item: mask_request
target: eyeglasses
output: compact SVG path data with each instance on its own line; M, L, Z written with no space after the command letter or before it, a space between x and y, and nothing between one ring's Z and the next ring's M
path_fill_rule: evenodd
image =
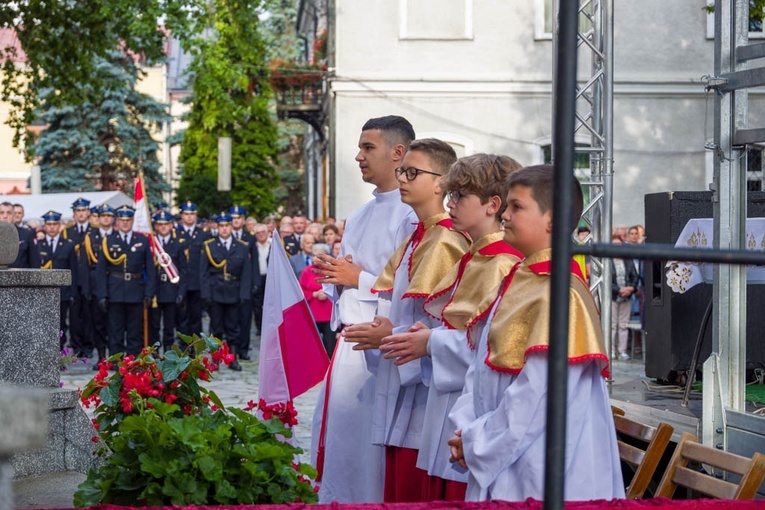
M437 173L420 169L413 167L406 168L400 167L395 169L395 173L398 178L403 174L406 174L407 181L411 181L415 180L419 173L423 173L437 176L441 176L442 174Z
M459 204L460 200L464 197L468 195L468 193L462 193L462 192L458 190L455 190L447 192L446 196L447 198L447 202L451 202L455 204L455 205Z

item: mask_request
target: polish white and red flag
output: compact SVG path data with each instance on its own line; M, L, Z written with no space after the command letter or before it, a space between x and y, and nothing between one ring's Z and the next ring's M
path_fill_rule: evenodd
M152 232L151 225L151 219L149 215L149 209L142 177L140 175L134 179L134 206L135 212L134 217L133 230L146 235L151 236Z
M320 338L319 333L311 312L291 266L278 233L274 231L268 265L264 301L259 362L259 397L267 405L288 403L322 381L329 365L329 358Z

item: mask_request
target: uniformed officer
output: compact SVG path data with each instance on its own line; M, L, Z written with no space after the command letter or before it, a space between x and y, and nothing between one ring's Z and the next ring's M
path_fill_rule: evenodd
M252 296L250 296L240 305L240 334L238 343L239 347L239 358L243 360L250 360L249 351L253 317L253 307ZM252 259L255 240L255 236L245 228L246 222L246 209L238 205L233 205L227 210L231 217L232 235L235 239L247 242L251 260Z
M181 206L181 225L176 228L177 238L182 241L185 254L187 270L185 276L186 283L185 306L180 308L179 315L178 329L181 333L189 335L202 333L202 309L200 275L199 271L203 242L210 238L209 234L197 225L197 205L188 201Z
M89 222L92 229L98 229L100 225L99 218L99 206L91 206L90 211Z
M132 207L126 205L116 209L117 230L110 235L102 239L102 255L97 264L97 296L101 310L109 314L109 348L110 354L121 352L135 355L141 352L143 341L144 308L148 308L156 290L156 274L148 237L132 230L135 211Z
M249 248L246 242L234 239L232 235L231 216L224 212L218 218L218 236L205 241L201 258L200 272L201 282L201 297L207 304L210 317L210 333L219 338L224 339L229 343L232 353L237 354L240 348L239 344L240 304L251 298L252 285L251 281L252 267ZM239 372L242 368L236 359L228 367Z
M98 209L99 226L91 228L85 237L79 253L78 262L79 273L85 275L80 279L84 282L83 289L83 296L88 306L90 319L90 323L86 326L88 330L90 339L97 351L99 360L103 360L107 357L108 339L108 315L99 307L98 299L94 297L98 288L97 275L97 264L102 255L102 240L114 232L113 226L115 217L113 208L104 202ZM93 369L97 371L98 365L94 364Z
M160 326L162 332L161 337L162 345L165 352L171 349L175 341L175 333L177 313L178 308L182 305L186 291L187 273L186 256L184 252L183 238L179 238L173 228L173 217L167 210L159 212L153 216L153 220L156 242L159 248L169 259L165 261L159 260L155 261L158 282L156 296L150 311L150 343L153 345L160 340ZM178 280L173 282L171 277L162 265L171 263L174 265L178 273Z
M4 221L12 224L16 227L19 237L19 249L17 257L13 263L8 266L11 268L31 268L30 262L34 259L35 234L33 230L28 228L15 225L13 213L13 204L7 201L0 203L0 221Z
M67 338L67 316L75 297L78 278L77 265L74 242L70 239L65 239L61 232L61 212L49 211L42 216L44 222L43 227L45 234L44 238L40 240L36 246L34 258L35 266L42 269L66 269L71 270L72 284L60 288L60 348L64 348ZM79 357L80 353L77 349L73 337L69 339L74 351ZM74 313L69 317L78 317ZM72 322L70 318L70 327Z
M72 303L69 312L72 317L77 317L75 321L70 321L70 341L75 354L79 357L90 357L94 347L89 326L93 323L90 317L90 304L85 300L83 288L89 276L85 271L79 272ZM78 258L82 249L83 240L90 230L89 218L91 213L89 200L79 197L72 205L74 223L63 230L62 236L73 241L75 252Z

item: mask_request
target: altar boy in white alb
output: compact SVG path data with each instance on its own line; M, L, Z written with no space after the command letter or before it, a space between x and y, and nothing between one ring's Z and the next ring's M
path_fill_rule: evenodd
M523 261L515 265L501 285L486 322L469 328L469 338L476 339L476 355L467 373L464 393L456 402L450 415L457 431L450 442L453 459L470 471L466 499L522 501L528 498L543 499L546 425L548 350L549 342L568 342L568 372L559 375L568 377L564 497L568 501L625 498L614 424L604 376L607 372L608 363L596 306L577 263L571 261L569 338L548 338L549 324L553 170L549 164L522 168L511 175L506 210L502 217L505 227L505 240L525 256ZM581 189L575 180L572 191L572 217L578 219L582 209Z
M364 181L375 185L374 199L355 211L347 218L339 257L317 256L317 276L324 285L325 292L333 302L332 329L373 320L379 301L370 290L395 248L406 239L417 221L412 209L401 201L394 169L399 166L415 134L410 123L402 117L388 116L369 120L363 127L356 158ZM320 472L319 502L324 503L335 501L342 503L381 502L383 495L384 454L382 447L373 445L371 436L376 368L379 352L353 350L352 344L338 341L314 414L311 454L313 463Z
M470 249L437 285L424 304L425 312L442 323L435 329L424 328L391 336L380 351L403 353L397 360L403 362L414 358L429 357L432 370L423 425L423 434L417 460L417 467L428 472L428 482L424 497L428 500L462 501L465 497L468 472L449 462L450 453L447 441L454 434L448 415L454 403L462 393L466 373L474 354L466 337L466 328L487 314L499 284L523 255L503 241L499 218L505 208L508 175L521 166L511 157L486 154L475 154L458 160L442 180L441 187L447 192L449 213L454 229L466 232L473 241Z
M447 143L433 138L413 141L401 167L397 171L402 201L412 206L419 220L414 233L394 253L372 290L379 294L383 303L390 298L390 311L388 318L378 317L376 323L358 325L346 331L347 341L360 341L359 348L377 350L383 333L402 333L413 327L431 326L434 320L426 315L422 307L424 300L432 291L434 287L459 259L469 246L466 236L451 229L451 221L443 208L443 193L440 187L440 178L457 158L455 152ZM416 457L422 437L427 433L422 428L429 381L429 359L424 359L396 365L391 358L381 360L378 370L373 423L373 440L375 444L384 445L386 454L385 502L423 501L423 490L427 480L427 473L416 468Z

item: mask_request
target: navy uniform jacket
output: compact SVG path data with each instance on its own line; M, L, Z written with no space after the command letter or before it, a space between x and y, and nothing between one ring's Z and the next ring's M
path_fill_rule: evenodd
M65 239L60 235L57 242L55 253L52 250L52 246L48 244L47 238L38 241L34 251L35 268L50 269L66 269L71 270L72 284L61 288L61 300L64 301L75 297L76 283L78 279L77 262L75 252L75 245L73 241L69 239Z
M19 237L19 251L16 260L8 267L13 268L28 268L33 267L33 262L35 255L35 231L27 227L20 227L16 225Z
M187 275L188 271L183 239L176 238L172 231L168 242L163 247L164 251L169 254L178 271L180 279L177 283L173 284L162 267L155 260L155 264L157 275L157 290L156 295L158 303L174 303L179 294L185 296L186 290Z
M237 303L241 300L251 299L252 283L252 266L249 247L246 242L231 238L231 248L227 252L219 238L211 238L204 243L202 255L200 261L201 299L210 299L218 303L229 304ZM221 265L225 260L225 266L220 268L214 266Z
M186 257L186 265L188 269L186 273L186 289L192 291L197 291L201 289L200 275L199 270L202 251L203 243L210 238L210 234L197 226L195 227L192 235L187 234L183 226L176 227L177 239L182 239Z
M300 247L300 243L294 235L290 235L282 238L282 242L284 246L285 250L290 257L300 252L301 251Z
M97 293L97 264L99 259L102 258L101 252L102 248L102 237L100 228L91 228L83 239L78 255L78 271L82 294L86 296L92 296Z
M89 224L87 225L84 233L80 233L78 227L80 226L76 223L64 229L61 234L65 239L69 239L73 241L75 249L75 253L78 260L78 269L79 267L79 261L85 237L93 230ZM89 277L88 272L78 271L78 278L76 285L83 289L87 285L86 281Z
M156 274L153 257L151 253L148 237L142 234L132 232L129 245L123 241L119 232L115 229L111 234L102 240L102 255L97 262L96 295L99 299L108 298L110 302L138 304L146 298L150 299L154 297L156 289ZM124 261L116 262L124 254ZM110 257L116 263L111 262Z

